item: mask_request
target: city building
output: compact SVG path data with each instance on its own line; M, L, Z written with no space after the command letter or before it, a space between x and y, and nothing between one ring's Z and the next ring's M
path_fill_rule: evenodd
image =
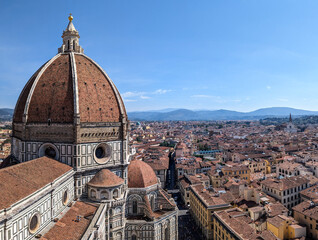
M277 238L270 232L266 230L257 233L255 229L250 225L253 221L248 215L248 213L236 208L230 209L219 211L214 212L213 217L213 239L237 239L252 240L256 239L265 240L276 240Z
M300 193L303 190L309 187L309 180L306 178L301 176L298 176L294 177L288 177L281 179L267 179L261 182L262 191L270 196L271 196L280 201L286 208L290 209L301 202Z
M190 186L190 212L203 234L207 239L213 239L213 213L220 210L227 209L232 207L227 197L228 193L217 193L210 191L200 184ZM232 201L234 198L232 195Z
M306 236L306 228L304 227L299 225L292 217L288 217L284 215L279 215L272 218L268 218L267 221L267 229L271 232L279 239L285 240L286 239L298 239Z
M293 215L296 221L297 221L301 224L306 226L307 234L307 236L311 239L318 239L318 201L317 199L313 201L309 201L307 200L302 202L294 207L293 208Z
M234 166L226 166L222 168L222 171L225 178L236 178L245 180L248 182L250 182L250 174L251 170L245 165L238 165Z
M297 128L292 121L292 117L290 113L289 121L286 125L285 129L284 130L285 132L290 133L295 133L297 132Z

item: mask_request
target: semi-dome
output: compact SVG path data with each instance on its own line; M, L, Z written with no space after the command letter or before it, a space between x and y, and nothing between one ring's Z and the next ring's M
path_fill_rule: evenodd
M140 160L132 160L128 167L128 187L131 188L143 188L151 186L158 183L157 177L154 171L151 167L151 166L144 162Z
M83 50L79 45L79 35L72 22L72 18L69 18L70 21L66 29L63 33L63 44L58 54L47 62L37 70L27 83L21 93L16 105L13 121L15 123L71 123L75 122L79 123L114 122L120 122L122 118L126 118L126 113L124 105L120 95L116 87L108 76L99 65L87 56L83 54Z
M119 177L108 169L101 169L88 183L89 186L104 188L102 187L111 187L118 186L124 183L124 179L123 179Z

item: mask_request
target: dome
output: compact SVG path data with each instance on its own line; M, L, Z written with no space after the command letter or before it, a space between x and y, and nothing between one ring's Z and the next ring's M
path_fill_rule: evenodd
M108 169L103 169L97 173L88 183L89 186L98 187L112 187L120 185L124 183L124 179L123 179L119 177Z
M122 118L127 118L124 104L118 91L115 85L101 67L91 59L83 54L83 50L78 44L79 36L71 20L68 26L63 33L63 44L59 51L59 53L39 68L27 83L21 93L16 105L12 123L75 123L120 122Z
M144 188L158 183L157 177L153 169L146 163L140 160L132 160L128 167L128 187L131 188Z

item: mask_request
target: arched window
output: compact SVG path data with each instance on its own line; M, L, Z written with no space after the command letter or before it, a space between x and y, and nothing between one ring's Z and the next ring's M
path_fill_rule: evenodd
M75 40L73 40L73 49L75 52Z
M130 239L134 240L137 240L137 238L135 234L131 236L133 237Z
M91 192L91 197L92 199L96 199L96 191L92 189Z
M155 209L155 202L153 194L150 198L150 202L151 208L154 212Z
M106 200L110 197L108 197L108 192L104 190L104 191L101 192L101 198L102 200Z
M69 51L70 49L70 41L68 39L68 47L67 47Z
M137 214L137 200L133 200L133 214Z
M116 188L113 192L113 198L118 198L119 197L118 190Z
M165 240L166 240L170 239L169 230L167 226L165 229Z

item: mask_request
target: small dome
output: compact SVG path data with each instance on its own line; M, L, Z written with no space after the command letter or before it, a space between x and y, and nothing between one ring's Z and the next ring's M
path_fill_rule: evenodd
M124 183L124 179L123 179L119 177L108 169L103 169L97 173L88 183L89 186L98 187L112 187L120 185Z
M157 177L153 169L146 163L140 160L132 160L128 167L128 187L131 188L144 188L158 183Z

